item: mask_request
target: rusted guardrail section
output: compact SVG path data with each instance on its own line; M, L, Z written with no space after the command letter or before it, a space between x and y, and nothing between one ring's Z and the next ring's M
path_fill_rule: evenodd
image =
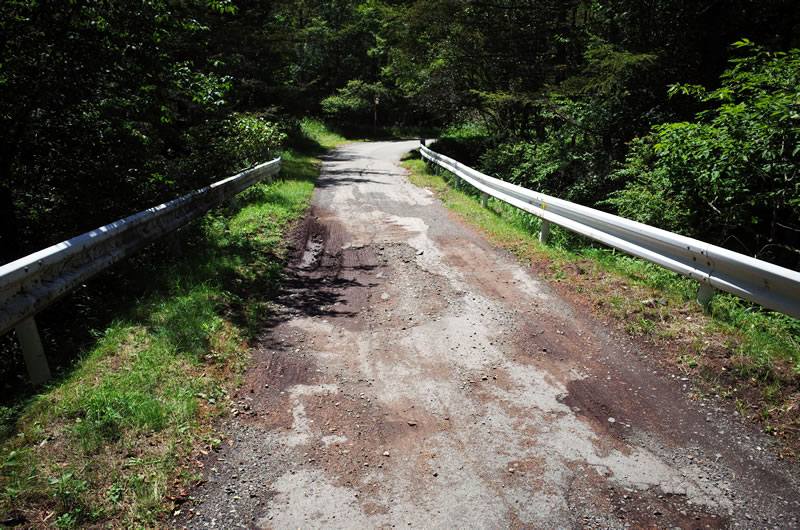
M132 215L19 259L0 267L0 336L15 328L24 354L29 374L35 385L50 378L50 373L33 316L97 273L180 227L268 176L279 173L282 159L278 158L171 201Z
M800 273L710 244L526 189L483 174L450 158L435 152L422 144L421 153L424 158L465 180L484 194L484 207L487 194L543 219L539 241L546 242L550 222L678 273L699 282L698 300L703 304L709 303L715 289L725 291L800 320Z

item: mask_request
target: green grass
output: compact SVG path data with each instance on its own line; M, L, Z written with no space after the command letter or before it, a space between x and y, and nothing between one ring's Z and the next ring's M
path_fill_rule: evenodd
M741 377L757 377L767 384L780 384L774 380L781 375L775 372L775 362L784 363L795 374L800 374L800 321L777 312L773 312L730 294L718 292L709 306L705 331L712 333L721 333L730 337L728 342L732 354L740 357L736 367ZM697 283L651 263L603 248L594 247L567 250L574 255L593 260L603 268L625 278L635 285L640 285L669 297L679 303L693 302L698 287ZM795 379L790 372L786 384L794 385Z
M283 171L275 181L255 185L184 229L184 258L158 269L141 288L146 294L106 329L95 332L96 341L85 350L71 372L22 405L0 408L2 444L0 451L0 519L22 515L32 527L54 525L67 528L89 525L163 527L174 497L200 473L188 463L199 451L221 442L209 424L226 410L227 399L235 390L248 360L250 342L270 312L271 301L280 280L286 250L284 236L291 223L305 212L320 168L314 155L345 141L309 119L303 125L306 151L288 150L283 153ZM121 293L135 299L135 293Z
M304 137L315 143L318 147L315 154L331 149L335 148L350 140L334 131L321 120L309 118L304 118L300 123L300 127Z
M411 170L410 180L417 185L433 190L445 204L464 219L481 229L498 244L512 251L524 262L538 262L538 271L551 281L562 282L577 293L594 298L594 304L601 313L619 322L619 327L631 335L651 340L670 341L685 352L677 359L692 357L691 368L714 384L725 384L718 394L736 400L748 389L754 389L770 410L770 435L779 432L795 439L800 425L797 402L800 397L800 321L766 309L725 293L717 293L708 309L704 310L695 301L698 284L677 274L645 261L597 244L556 227L551 227L549 242L545 247L538 242L539 219L493 198L489 199L487 208L480 207L480 194L465 183L455 190L455 177L442 169L441 176L435 176L415 151L404 158L404 165ZM758 400L750 396L749 407L760 410ZM773 427L776 422L782 424L785 430ZM713 352L718 358L702 357Z

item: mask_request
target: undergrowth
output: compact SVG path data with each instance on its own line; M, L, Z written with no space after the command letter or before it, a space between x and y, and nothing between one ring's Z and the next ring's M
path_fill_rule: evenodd
M695 300L697 283L648 262L600 245L552 225L547 246L538 243L540 219L490 197L487 208L481 208L479 193L463 182L456 188L455 176L443 170L438 177L415 151L404 158L404 165L411 171L410 178L415 185L433 190L441 200L464 220L480 228L496 243L512 252L565 292L588 301L600 317L614 323L622 331L645 344L656 347L662 352L660 361L676 371L695 376L698 384L693 397L714 395L737 405L740 412L760 422L765 433L782 438L782 454L797 454L800 447L800 321L766 309L726 293L717 293L708 308L702 308Z
M283 170L274 182L258 183L183 230L183 258L154 270L145 284L113 295L132 298L130 309L105 328L94 332L96 339L85 349L71 371L25 402L0 407L0 519L35 527L48 526L71 528L82 526L147 527L164 526L172 504L200 474L191 461L203 451L221 443L210 422L226 411L226 404L248 362L248 346L267 315L280 278L285 253L284 234L291 223L305 212L318 174L318 162L313 156L344 141L317 122L304 121L302 151L293 148L283 152Z

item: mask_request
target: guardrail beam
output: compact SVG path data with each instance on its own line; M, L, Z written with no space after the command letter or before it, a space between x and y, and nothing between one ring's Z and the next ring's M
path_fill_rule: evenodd
M50 373L36 326L32 317L102 270L172 232L256 183L279 172L281 167L281 158L270 161L163 204L150 208L19 259L0 266L0 336L16 328L19 342L23 350L31 379L37 384L49 379ZM170 245L174 254L180 255L178 235L174 235Z
M665 268L702 283L696 299L705 306L711 299L716 289L730 293L800 320L800 272L778 266L707 243L533 191L484 174L421 145L419 150L424 159L455 174L456 189L462 179L479 190L543 220L538 239L544 244L548 239L550 222L561 227Z

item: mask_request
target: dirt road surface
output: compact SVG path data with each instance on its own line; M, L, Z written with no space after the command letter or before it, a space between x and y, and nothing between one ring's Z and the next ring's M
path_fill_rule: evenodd
M459 223L427 191L411 185L397 163L416 141L350 144L326 156L310 214L296 234L294 254L275 318L268 325L231 417L221 428L225 434L219 447L204 460L204 480L172 520L173 526L192 528L578 528L738 528L800 528L800 496L795 468L773 456L768 442L714 402L688 399L689 383L659 371L636 347L564 302L520 264Z

